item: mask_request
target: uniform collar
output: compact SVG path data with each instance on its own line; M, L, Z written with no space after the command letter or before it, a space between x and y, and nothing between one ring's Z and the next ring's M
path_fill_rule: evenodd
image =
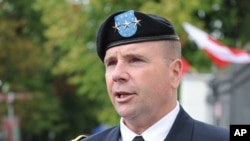
M151 141L153 140L162 141L165 139L169 132L177 116L180 109L180 106L178 102L175 108L170 112L167 114L157 122L154 124L141 134L145 140L146 141ZM135 136L139 136L131 130L124 124L123 119L124 118L121 118L120 123L121 138L120 141L131 141Z

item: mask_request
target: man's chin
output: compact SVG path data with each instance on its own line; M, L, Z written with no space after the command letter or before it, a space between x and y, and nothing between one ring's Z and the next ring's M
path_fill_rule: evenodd
M117 111L120 116L121 117L127 120L130 120L133 116L131 115L133 115L131 111L130 112L128 111Z

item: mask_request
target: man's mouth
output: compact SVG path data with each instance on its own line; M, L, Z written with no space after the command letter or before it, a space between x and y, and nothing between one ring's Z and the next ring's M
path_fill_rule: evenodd
M122 92L116 92L115 95L117 101L120 102L126 102L130 100L132 98L134 97L132 96L136 95L134 93Z
M118 98L124 98L130 94L117 94Z

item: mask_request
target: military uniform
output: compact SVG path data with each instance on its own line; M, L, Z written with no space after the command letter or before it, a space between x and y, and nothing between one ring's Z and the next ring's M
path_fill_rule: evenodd
M229 131L226 129L214 126L195 120L187 114L183 108L181 107L177 117L169 133L165 139L164 141L229 141ZM121 137L119 125L114 127L113 127L104 131L100 133L89 136L90 137L80 139L74 141L119 141L120 137Z

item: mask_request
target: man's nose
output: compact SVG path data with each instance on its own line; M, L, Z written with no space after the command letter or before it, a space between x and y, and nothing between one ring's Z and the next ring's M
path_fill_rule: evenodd
M112 77L113 81L124 81L128 80L129 76L129 73L128 75L126 64L123 62L121 61L117 63L115 67L115 68L112 73Z

